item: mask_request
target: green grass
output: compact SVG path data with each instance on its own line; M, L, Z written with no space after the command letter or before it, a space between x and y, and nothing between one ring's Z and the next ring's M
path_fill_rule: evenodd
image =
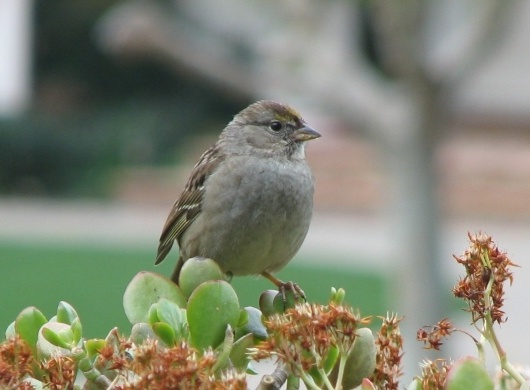
M33 306L39 308L48 319L55 314L59 301L66 301L74 306L81 318L85 337L103 337L115 325L126 334L130 327L123 311L122 302L123 293L128 283L137 272L146 270L169 275L173 266L170 260L155 268L153 250L132 250L128 248L50 246L15 243L0 243L1 281L0 286L0 335L24 307ZM385 314L387 307L387 293L385 280L380 275L348 269L310 266L305 265L303 259L296 259L277 275L282 279L295 281L304 289L310 302L327 303L331 287L344 287L347 293L347 302L360 309L363 315ZM261 277L240 277L233 280L233 284L240 298L241 306L257 306L260 293L275 286Z

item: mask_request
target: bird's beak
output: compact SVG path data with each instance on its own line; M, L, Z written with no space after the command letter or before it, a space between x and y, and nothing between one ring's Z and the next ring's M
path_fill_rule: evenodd
M317 132L317 131L305 124L304 125L304 126L296 130L292 135L293 140L300 142L308 141L314 139L321 137L321 134Z

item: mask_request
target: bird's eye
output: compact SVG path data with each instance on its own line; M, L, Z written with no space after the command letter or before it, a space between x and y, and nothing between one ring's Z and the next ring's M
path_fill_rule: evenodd
M273 121L272 123L271 121L270 127L272 130L276 132L281 130L283 126L281 122L277 121Z

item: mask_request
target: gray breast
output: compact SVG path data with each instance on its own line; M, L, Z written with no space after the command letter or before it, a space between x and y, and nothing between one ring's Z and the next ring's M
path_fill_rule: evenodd
M306 236L312 214L313 198L313 180L311 171L304 161L290 162L286 160L280 162L270 159L256 159L251 163L234 158L215 173L223 180L212 180L205 195L201 216L190 227L183 238L183 249L187 254L186 258L199 255L212 258L218 262L225 272L229 271L235 274L258 274L264 271L275 271L281 268L295 255Z

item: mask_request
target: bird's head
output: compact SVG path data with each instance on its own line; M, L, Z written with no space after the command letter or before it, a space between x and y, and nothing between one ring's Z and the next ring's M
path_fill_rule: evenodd
M304 143L321 136L318 132L313 129L305 122L297 111L286 105L267 100L261 100L249 106L237 114L224 131L224 136L237 140L239 150L257 149L272 154L286 154L290 157L304 157Z

